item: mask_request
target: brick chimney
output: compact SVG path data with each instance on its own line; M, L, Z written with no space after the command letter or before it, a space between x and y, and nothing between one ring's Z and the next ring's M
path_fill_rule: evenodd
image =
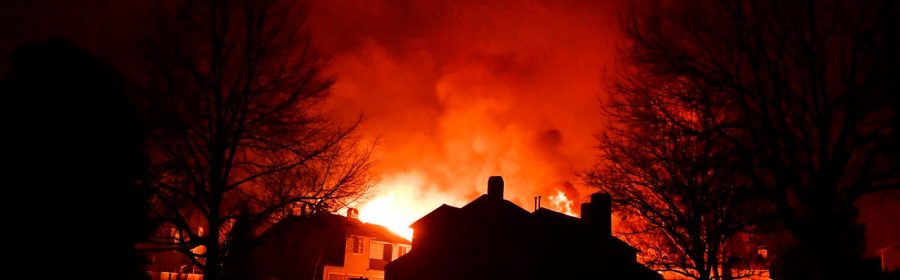
M358 220L359 218L359 210L355 208L348 208L347 211L347 216L349 219Z
M583 203L581 207L581 218L584 223L604 234L611 234L611 196L607 193L598 192L591 195L590 203Z
M502 176L491 176L488 181L488 197L499 199L503 199L504 186L504 182Z

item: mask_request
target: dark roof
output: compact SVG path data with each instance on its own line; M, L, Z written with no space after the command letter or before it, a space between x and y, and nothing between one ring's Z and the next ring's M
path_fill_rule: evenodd
M581 221L577 218L558 212L550 210L546 208L540 208L531 214L539 219L552 219L569 222L577 222Z
M392 243L407 244L411 243L404 238L379 225L362 222L356 219L351 219L344 216L330 213L320 213L310 216L289 216L279 221L260 236L261 240L278 231L296 229L305 230L311 228L323 230L336 230L345 234L368 237L378 240Z
M409 253L387 264L386 277L394 280L423 279L544 279L582 278L600 279L599 273L610 273L602 279L662 279L658 273L637 262L635 254L637 250L621 240L609 234L608 224L588 221L545 208L530 212L514 203L497 196L483 195L461 207L442 205L411 224L416 231L414 247ZM585 252L599 252L584 257Z
M580 219L578 218L544 208L541 208L531 214L535 217L537 222L551 225L558 228L565 227L578 227L583 225ZM607 237L611 243L611 246L619 250L624 250L633 253L639 252L639 250L631 246L622 240L613 236L609 235Z
M380 225L365 223L358 220L345 218L347 217L339 216L345 220L345 227L347 234L360 236L371 237L377 240L393 243L406 244L410 244L410 241L392 232L385 227Z
M452 213L455 213L460 210L459 208L447 205L448 204L443 204L437 208L411 224L410 227L414 228L421 224L425 224L432 220L441 220L445 217L453 215Z
M445 220L449 217L455 217L462 213L474 215L489 213L494 213L501 212L500 215L509 217L509 215L519 216L528 215L536 222L546 224L552 227L579 227L583 226L581 219L545 208L540 208L533 212L529 212L514 203L504 199L498 199L485 195L481 196L460 208L455 207L444 204L424 216L418 220L411 224L412 229L428 223L433 220ZM613 236L608 236L612 246L620 250L624 250L632 253L639 252L638 249Z
M461 208L464 211L470 212L488 210L484 208L490 208L491 211L499 211L503 214L522 215L527 215L530 213L514 203L504 199L500 199L486 195L481 195L476 199Z

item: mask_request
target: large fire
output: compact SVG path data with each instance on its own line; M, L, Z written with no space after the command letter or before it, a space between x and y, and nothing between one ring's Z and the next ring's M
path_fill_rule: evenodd
M569 199L566 195L562 190L556 189L556 194L548 197L551 202L552 209L570 216L578 216L572 211L573 205L573 201Z
M390 230L402 236L411 241L413 230L408 226L414 219L405 208L411 208L411 204L406 201L406 197L402 197L398 199L394 192L390 192L382 196L374 198L363 206L361 210L360 218L363 222L378 224L386 227Z
M618 41L616 1L418 1L311 1L309 25L313 41L328 61L324 71L337 77L327 109L339 120L355 122L362 113L366 120L358 127L361 134L378 136L379 163L376 172L382 179L369 199L353 206L359 208L361 220L384 225L405 236L410 237L408 225L442 204L462 206L486 191L486 180L491 175L503 175L506 182L505 198L527 210L533 210L534 196L544 196L544 207L572 215L589 190L577 185L579 173L595 162L596 136L604 130L598 97L602 95L602 78L616 74L614 62ZM570 182L571 188L560 186L559 182Z
M364 222L381 225L411 241L414 231L408 226L440 205L445 204L459 207L467 203L466 198L449 193L440 191L433 185L428 183L427 178L421 173L412 172L388 176L377 185L375 190L376 194L371 198L357 205L360 211L359 219ZM572 216L577 216L573 210L575 202L567 197L566 192L555 187L552 194L548 196L550 203L546 208Z
M426 214L443 204L459 206L460 199L449 194L438 191L434 187L427 184L423 175L416 173L406 173L397 175L386 176L376 187L376 195L361 205L359 219L364 222L381 225L411 241L413 230L408 226Z

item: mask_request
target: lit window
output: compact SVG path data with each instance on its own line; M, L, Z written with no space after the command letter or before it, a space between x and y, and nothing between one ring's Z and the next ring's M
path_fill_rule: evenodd
M180 239L180 235L178 229L174 227L173 226L170 230L170 237L177 240L178 239Z
M762 246L758 247L757 253L760 258L765 259L767 258L767 249L765 246Z
M373 241L371 242L370 243L370 254L369 258L372 259L382 259L383 257L384 251L384 247L382 243L378 243Z
M358 237L352 237L351 247L352 253L362 254L364 250L363 249L363 242L362 238Z

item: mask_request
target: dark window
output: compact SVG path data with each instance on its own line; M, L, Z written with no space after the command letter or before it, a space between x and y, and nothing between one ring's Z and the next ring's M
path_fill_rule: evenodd
M363 240L359 237L352 237L352 252L360 254L363 253Z
M391 261L392 259L392 244L391 244L387 243L389 244L384 244L383 251L383 257L382 259L386 261Z

